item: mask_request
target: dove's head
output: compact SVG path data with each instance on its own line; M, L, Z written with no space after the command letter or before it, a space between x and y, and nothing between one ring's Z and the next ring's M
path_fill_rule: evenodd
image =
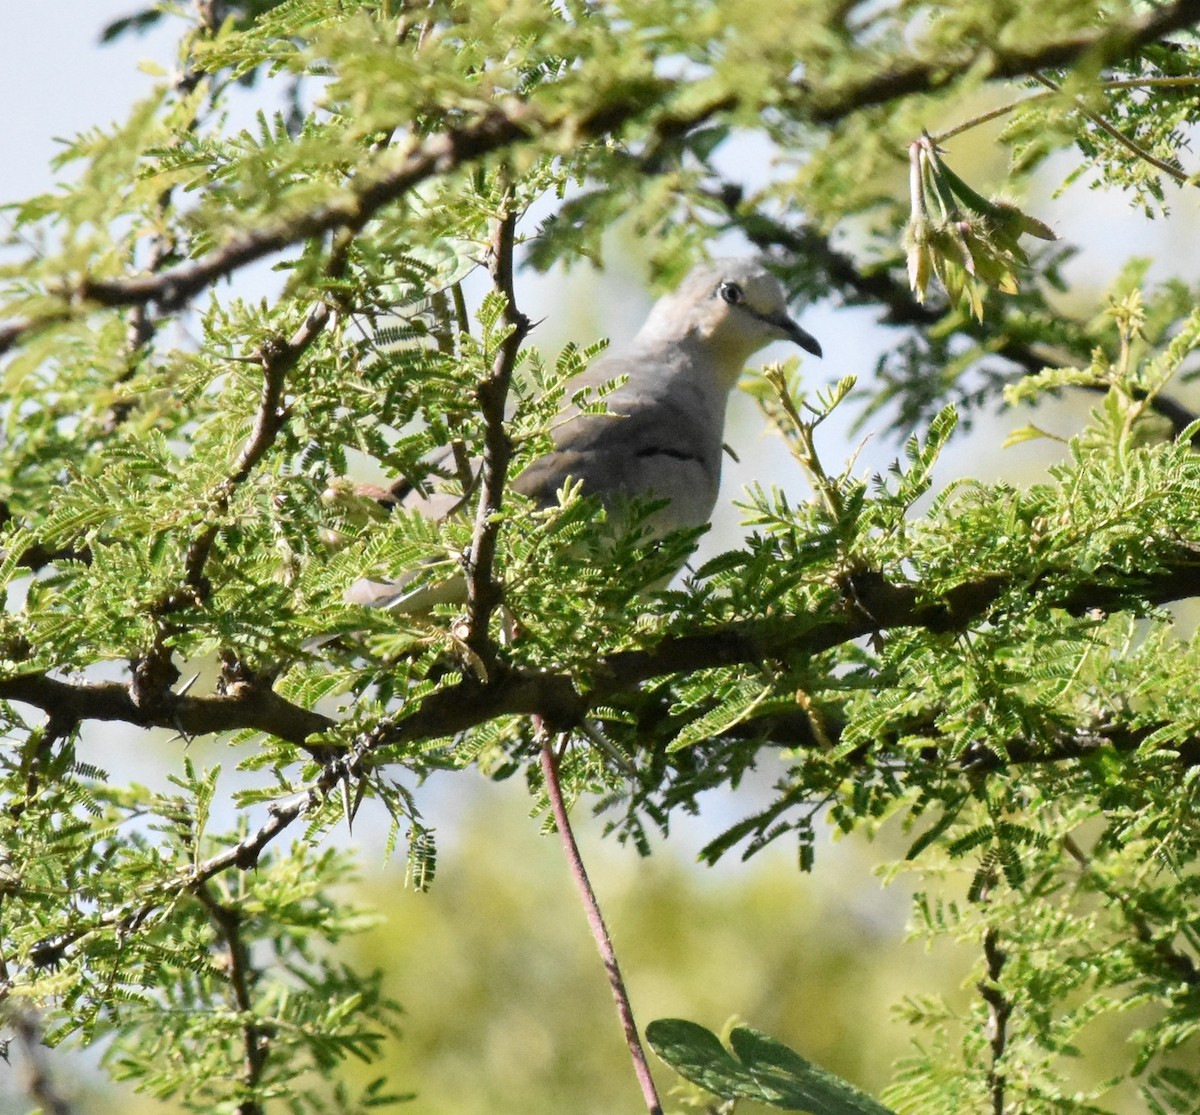
M720 364L730 367L735 375L750 356L773 341L790 340L814 355L821 356L821 345L789 316L785 294L778 280L755 259L720 259L695 267L674 291L656 302L642 333L660 340L699 342L709 348Z

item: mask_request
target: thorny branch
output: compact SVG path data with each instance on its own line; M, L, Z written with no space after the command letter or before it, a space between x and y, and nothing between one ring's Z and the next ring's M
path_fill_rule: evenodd
M219 519L227 511L234 491L247 480L256 466L267 454L283 427L286 417L286 409L283 402L286 378L303 354L322 332L334 314L327 302L320 302L312 308L301 326L288 340L267 345L258 353L263 369L263 381L259 407L251 434L242 448L229 475L214 492L211 499L211 521L193 541L188 550L184 565L183 585L203 596L204 568L219 530Z
M1120 145L1124 147L1136 157L1146 162L1181 185L1197 185L1198 183L1179 166L1159 158L1132 138L1086 107L1079 98L1075 98L1072 103L1077 111ZM1033 78L1053 93L1063 95L1063 90L1059 84L1040 74L1034 74Z
M120 722L146 728L162 728L192 736L252 729L262 731L302 747L309 736L320 734L333 726L333 720L288 701L268 687L245 682L229 686L223 694L201 697L168 693L156 705L139 705L134 701L130 685L116 681L96 682L69 682L40 673L27 673L0 679L1 698L28 704L71 723L93 720Z
M217 0L195 0L197 25L189 40L183 69L174 80L174 91L183 96L192 93L204 78L204 72L195 65L195 45L198 39L211 39L219 29L225 5ZM162 323L160 318L152 313L147 302L132 306L129 317L126 340L126 366L116 383L126 383L134 377ZM158 230L151 236L145 271L150 274L160 273L176 254L178 247L174 233L167 230L167 220L176 186L170 184L160 193L156 206L156 220L150 224ZM111 405L106 425L108 432L115 431L126 419L135 406L131 399L122 399ZM196 133L202 120L197 114L189 123L187 133Z
M816 655L861 637L898 628L919 627L936 632L963 630L985 618L1001 595L1019 586L1002 573L966 582L937 597L917 583L894 584L877 574L859 573L843 607L818 623L807 616L777 616L713 625L684 634L670 634L642 648L598 656L593 685L582 692L568 673L499 670L485 683L472 678L432 694L398 716L382 720L370 734L369 749L453 735L504 715L542 715L555 730L579 723L589 712L652 679L705 669ZM0 679L0 698L27 703L74 723L89 719L121 721L145 727L162 727L194 735L255 729L307 748L316 756L328 755L328 748L308 740L334 726L331 718L287 701L264 683L240 682L217 696L197 697L167 693L158 705L137 705L128 685L117 682L71 683L37 672ZM1142 598L1153 606L1200 595L1200 570L1188 554L1175 564L1165 561L1138 586ZM1040 606L1058 607L1077 615L1095 609L1114 611L1127 606L1118 590L1099 581L1057 596L1043 588L1038 598ZM1083 753L1072 736L1059 742L1062 758ZM1187 763L1200 761L1200 748L1182 755ZM1055 750L1038 749L1038 759ZM1040 587L1021 585L1030 594Z
M267 821L235 845L193 866L180 870L175 876L160 883L150 895L83 919L68 931L43 940L30 952L32 962L39 966L52 966L60 962L67 949L89 935L109 929L127 932L139 928L180 893L199 893L211 880L231 868L245 871L255 867L266 848L295 821L316 811L343 782L356 780L363 773L366 749L359 746L343 753L338 760L326 763L317 779L306 789L283 801L269 804Z
M1095 868L1090 857L1069 834L1063 840L1063 847L1074 860L1092 885L1108 898L1116 903L1140 942L1149 947L1158 959L1175 977L1192 987L1200 985L1200 969L1191 957L1173 947L1172 942L1158 934L1144 914L1132 903L1128 894L1113 889Z
M474 531L467 562L467 596L466 647L487 676L493 660L488 621L502 596L494 575L494 561L500 525L497 517L502 507L508 465L514 449L505 425L505 407L521 344L531 329L530 321L516 308L513 280L513 251L517 212L506 209L495 219L488 261L494 287L505 300L503 319L508 331L496 353L491 374L478 385L476 394L484 426L484 445Z
M474 123L425 138L411 146L396 165L372 172L365 170L352 180L343 194L306 213L241 233L210 254L155 275L107 279L84 279L77 294L81 299L106 306L132 305L154 301L164 310L173 310L216 281L256 261L298 243L344 228L357 232L384 206L397 200L429 178L449 172L486 154L528 141L532 137L530 113L517 103L506 110L496 109ZM385 164L391 161L386 155L379 160Z
M284 399L287 376L333 318L335 311L327 300L314 303L301 326L288 339L274 339L262 347L257 355L263 369L262 391L253 427L227 477L209 495L205 526L193 537L185 553L180 584L153 607L158 630L153 644L133 665L129 694L138 707L151 708L170 702L170 688L179 676L172 662L168 639L173 630L172 614L205 601L211 590L204 571L235 492L272 448L288 417ZM324 270L328 277L336 277L344 271L352 235L344 232L335 242ZM227 675L226 684L232 684L237 672Z
M1073 34L1054 41L1025 47L1003 47L995 41L970 50L959 61L916 61L887 70L866 79L840 87L836 84L820 90L804 89L803 105L811 105L810 118L819 123L832 123L857 110L944 88L967 71L974 71L979 77L991 80L1023 77L1044 69L1069 66L1087 57L1098 67L1114 63L1167 34L1193 26L1200 18L1200 0L1180 0L1152 10L1127 22L1109 22L1100 30Z

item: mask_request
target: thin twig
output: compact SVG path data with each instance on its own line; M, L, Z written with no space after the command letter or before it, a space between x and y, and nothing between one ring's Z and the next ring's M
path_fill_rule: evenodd
M779 421L775 423L793 456L803 469L816 497L820 500L829 519L834 523L841 523L845 514L841 491L825 470L817 451L814 436L815 429L820 420L807 420L801 416L792 397L782 370L778 365L766 370L766 378L775 390L777 400L787 421Z
M259 405L250 435L242 447L228 477L210 495L210 520L218 520L227 511L234 491L245 482L273 445L283 427L286 415L283 401L286 378L302 355L321 333L331 318L333 310L322 301L313 306L300 328L285 342L268 343L260 350L259 357L263 370L263 379ZM191 543L184 561L183 583L192 590L201 591L206 561L221 527L219 521L210 521Z
M102 911L83 920L69 930L43 940L31 949L30 956L35 965L47 967L61 963L65 951L84 937L111 929L128 932L138 929L181 893L198 893L212 879L230 869L249 870L255 867L267 847L295 821L316 811L343 782L357 780L362 773L368 749L360 745L343 753L339 759L327 763L317 779L306 788L283 801L269 804L267 822L234 845L162 881L150 897L131 901L113 909Z
M1090 882L1108 899L1116 903L1140 942L1150 948L1158 959L1174 976L1192 987L1200 985L1200 969L1192 958L1172 946L1171 942L1158 935L1142 912L1133 905L1129 894L1113 887L1095 868L1091 858L1069 834L1062 839L1063 847L1088 877Z
M1020 98L979 114L945 131L929 135L933 143L939 144L993 120L1040 102L1051 99L1055 94L1052 90ZM1200 86L1200 77L1182 76L1176 77L1110 80L1099 83L1095 88L1102 91L1126 89L1157 88L1186 88Z
M958 125L939 133L928 135L931 142L938 145L986 123L1039 102L1050 99L1052 94L1044 92L1024 97L978 114Z
M182 99L194 92L206 75L196 63L196 44L198 40L210 40L217 32L224 17L224 4L217 0L194 0L197 26L186 41L183 69L173 82L173 92ZM148 352L163 320L162 316L152 313L147 302L131 307L125 345L125 366L115 384L127 383L136 375L139 365ZM176 185L167 185L157 198L154 217L145 224L158 230L151 235L145 270L148 274L160 273L175 255L178 248L175 232L168 230L168 218ZM122 425L134 408L134 400L124 399L111 404L104 426L106 433L112 433ZM184 134L191 136L198 132L203 118L198 112L188 120ZM168 146L176 149L183 141L176 135Z
M208 911L226 946L226 970L234 1006L243 1019L243 1064L241 1082L248 1095L239 1102L235 1110L237 1115L263 1115L264 1107L254 1096L265 1068L270 1049L270 1036L266 1029L256 1021L251 986L258 974L251 963L250 953L242 934L242 913L235 907L221 902L207 883L195 888L196 897Z
M1077 111L1137 157L1150 164L1182 185L1200 185L1194 178L1178 167L1159 158L1136 141L1087 108L1079 98L1072 98L1072 103ZM1063 93L1061 86L1040 74L1034 73L1032 78L1059 96Z
M551 735L539 724L540 761L550 805L568 862L570 871L583 903L587 920L607 974L626 1042L649 1115L662 1115L662 1108L635 1022L632 1008L613 945L594 890L591 885L579 848L574 836L564 798Z

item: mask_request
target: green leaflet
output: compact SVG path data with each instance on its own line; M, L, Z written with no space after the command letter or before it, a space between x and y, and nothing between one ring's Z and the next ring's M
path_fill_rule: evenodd
M895 1115L891 1111L848 1082L816 1066L771 1037L747 1027L736 1027L729 1036L733 1053L727 1052L715 1034L698 1024L677 1018L653 1021L646 1029L647 1040L659 1057L686 1078L726 1100L747 1099L782 1110L803 1111L815 1115Z

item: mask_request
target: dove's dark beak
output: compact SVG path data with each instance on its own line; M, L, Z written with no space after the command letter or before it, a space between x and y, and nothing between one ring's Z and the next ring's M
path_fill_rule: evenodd
M806 351L818 357L823 355L820 343L783 312L778 314L762 315L762 319L777 328L783 336L797 344Z

